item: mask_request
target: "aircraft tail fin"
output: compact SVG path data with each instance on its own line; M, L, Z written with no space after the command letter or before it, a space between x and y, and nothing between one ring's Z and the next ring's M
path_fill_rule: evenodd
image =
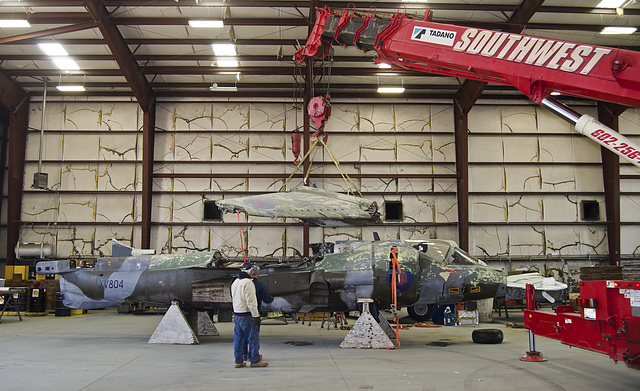
M112 239L112 257L125 257L132 256L134 248L119 242L115 239Z
M126 245L118 241L114 238L112 238L112 257L125 257L141 255L151 255L155 254L155 250L151 249L137 249Z

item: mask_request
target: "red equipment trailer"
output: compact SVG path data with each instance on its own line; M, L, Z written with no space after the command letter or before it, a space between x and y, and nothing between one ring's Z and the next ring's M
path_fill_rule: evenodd
M640 281L580 281L580 298L576 300L580 306L580 313L575 313L571 305L558 305L555 313L534 310L534 290L532 285L527 285L527 309L524 314L524 324L533 334L558 340L567 345L574 346L606 354L615 361L623 361L629 368L640 369Z

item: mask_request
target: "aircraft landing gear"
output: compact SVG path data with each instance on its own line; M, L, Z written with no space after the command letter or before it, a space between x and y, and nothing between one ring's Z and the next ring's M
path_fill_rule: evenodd
M430 320L435 310L435 304L428 305L430 304L421 304L419 305L415 305L407 308L408 313L410 317L419 322L424 322Z

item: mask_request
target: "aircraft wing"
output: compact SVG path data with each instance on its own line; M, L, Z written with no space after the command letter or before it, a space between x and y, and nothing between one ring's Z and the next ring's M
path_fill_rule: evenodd
M330 226L343 225L347 223L356 224L362 224L380 221L378 209L376 202L364 198L332 192L305 186L289 192L268 193L261 195L243 197L216 201L217 207L226 212L242 212L248 215L275 218L296 218L317 225Z
M567 289L568 285L557 281L552 277L545 277L538 273L523 273L525 274L507 276L507 288L526 289L526 284L532 284L536 290L547 291L557 291Z

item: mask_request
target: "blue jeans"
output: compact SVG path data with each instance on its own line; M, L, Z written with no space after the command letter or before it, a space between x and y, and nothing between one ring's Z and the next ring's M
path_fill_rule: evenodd
M246 356L252 360L252 362L258 362L262 359L261 358L259 354L259 340L260 324L257 325L253 325L252 335L255 334L255 338L253 339L253 343L255 347L255 354L257 354L257 361L254 361L254 356L251 354L250 347L248 349L249 341L250 340L246 340L243 346L243 352L246 352L245 353L249 350L248 356Z
M247 342L248 344L249 353L248 357L251 359L251 363L256 363L260 361L259 348L259 326L253 326L253 318L250 316L240 316L234 315L234 321L235 325L234 330L234 355L235 363L239 364L243 362L243 354L246 354L247 350Z

